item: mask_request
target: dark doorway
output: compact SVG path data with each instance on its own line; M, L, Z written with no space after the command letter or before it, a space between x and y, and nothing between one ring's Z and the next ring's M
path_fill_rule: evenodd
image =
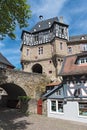
M37 73L41 73L42 75L42 66L39 64L35 64L32 68L32 72Z

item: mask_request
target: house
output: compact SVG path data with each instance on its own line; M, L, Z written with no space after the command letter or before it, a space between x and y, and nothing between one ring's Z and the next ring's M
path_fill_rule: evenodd
M1 52L0 55L0 69L6 69L4 68L12 69L16 68L6 59L8 58L5 58L2 54ZM2 88L0 86L0 99L2 95L7 95L6 91ZM1 104L1 99L0 102Z
M52 80L50 81L54 81L59 77L58 73L60 72L62 66L63 60L65 56L79 53L87 51L87 35L85 34L73 36L69 36L69 34L68 30L69 26L64 22L63 17L57 18L59 17L56 17L48 19L45 20L43 19L36 23L36 24L31 30L27 31L23 30L22 33L21 37L22 41L21 50L21 60L22 70L28 72L41 73L46 75ZM60 80L59 78L58 80Z
M43 100L46 100L47 98L47 113L48 117L52 117L56 118L69 120L73 121L77 121L87 123L87 52L83 53L81 53L73 55L67 56L64 59L63 65L62 67L59 76L60 74L63 78L63 79L62 83L54 87L54 89L53 89L44 95L42 96Z
M14 69L15 67L6 59L8 58L5 58L0 52L0 68L5 68Z

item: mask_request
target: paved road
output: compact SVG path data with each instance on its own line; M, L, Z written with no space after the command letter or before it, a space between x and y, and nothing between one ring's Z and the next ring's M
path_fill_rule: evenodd
M56 119L54 118L49 118L45 116L38 115L32 114L27 117L22 114L16 110L16 111L12 109L9 110L7 109L3 110L0 110L0 128L1 128L0 130L87 130L87 124L75 122L68 121Z

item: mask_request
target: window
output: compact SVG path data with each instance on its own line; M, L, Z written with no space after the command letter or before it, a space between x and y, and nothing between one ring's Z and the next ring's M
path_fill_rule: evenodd
M72 48L70 47L68 47L68 54L72 54Z
M51 101L51 110L55 112L56 112L56 101Z
M54 93L57 95L61 95L61 89L60 89Z
M63 35L64 33L64 29L62 27L61 32Z
M44 34L44 42L48 42L49 41L49 37L48 34Z
M50 63L52 63L51 59L49 62Z
M50 70L49 73L50 74L53 72Z
M84 40L86 38L83 36L82 35L81 40Z
M87 42L86 44L82 44L80 45L81 51L87 51Z
M62 44L63 45L64 44L60 43L60 50L64 49L63 48Z
M84 63L84 58L82 58L81 61L81 63Z
M84 58L79 58L77 62L77 64L80 64L87 63L87 57L82 57Z
M29 49L26 50L26 54L28 57L29 53Z
M58 101L58 112L63 112L63 101Z
M35 41L38 41L39 37L38 39L38 35L35 35Z
M86 116L87 116L87 102L79 102L79 115Z
M51 102L51 110L52 112L63 113L64 112L63 107L63 101L53 100Z
M38 55L43 54L43 47L39 47L38 50L38 54L40 54Z

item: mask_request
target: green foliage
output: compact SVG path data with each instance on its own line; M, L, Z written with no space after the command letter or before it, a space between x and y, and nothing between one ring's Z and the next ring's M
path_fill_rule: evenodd
M14 31L16 27L17 23L21 29L22 28L28 26L28 20L31 16L30 6L28 5L27 5L26 1L28 0L0 0L0 40L1 38L3 39L7 34L10 38L14 39L16 37L14 33Z
M31 98L27 96L19 96L18 99L22 102L28 102Z
M26 115L27 117L29 115L29 111L27 111L28 109L28 102L31 98L28 96L18 96L18 100L20 101L20 111Z

